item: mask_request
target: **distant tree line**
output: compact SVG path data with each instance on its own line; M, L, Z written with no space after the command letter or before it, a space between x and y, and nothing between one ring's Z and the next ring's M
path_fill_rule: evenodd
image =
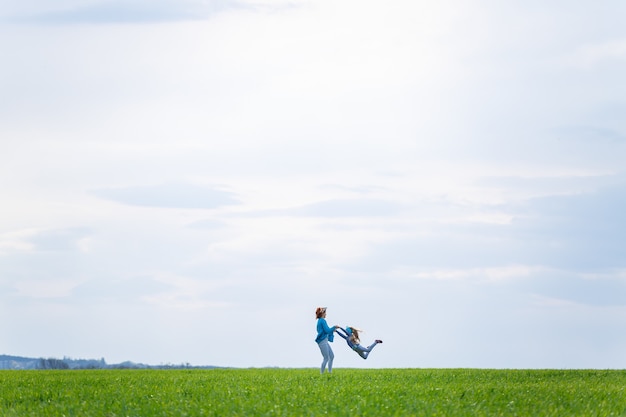
M63 360L53 358L49 358L47 359L41 358L38 363L36 367L38 369L68 369L70 368L68 364Z
M173 364L149 365L127 361L117 364L107 364L104 358L99 359L73 359L65 356L63 359L51 358L33 358L5 355L0 354L0 369L29 369L52 370L77 369L213 369L218 367L212 366L194 366L189 363Z

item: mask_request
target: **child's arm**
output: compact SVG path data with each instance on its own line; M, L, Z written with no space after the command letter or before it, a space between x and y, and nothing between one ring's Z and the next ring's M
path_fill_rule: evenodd
M348 336L344 329L340 327L337 327L336 330L337 334L341 337L346 340L348 340ZM341 329L341 333L340 331Z

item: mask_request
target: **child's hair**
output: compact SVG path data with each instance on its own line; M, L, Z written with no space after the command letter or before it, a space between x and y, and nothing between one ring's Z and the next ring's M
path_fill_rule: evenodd
M317 319L321 318L326 311L326 307L318 307L315 312L316 316Z
M348 330L349 328L351 332L350 338L352 342L356 344L360 344L359 332L360 330L350 326L348 326Z

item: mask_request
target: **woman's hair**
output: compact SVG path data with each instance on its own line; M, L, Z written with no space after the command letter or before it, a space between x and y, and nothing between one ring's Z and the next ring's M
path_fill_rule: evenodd
M326 311L326 307L318 307L315 312L316 316L317 319L321 318Z

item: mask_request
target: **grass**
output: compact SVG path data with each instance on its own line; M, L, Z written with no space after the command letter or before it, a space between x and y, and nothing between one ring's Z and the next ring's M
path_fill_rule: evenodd
M490 370L466 369L336 369L332 375L321 375L315 369L217 369L213 370L102 370L60 371L0 371L0 416L245 416L587 416L626 416L626 371L608 370Z

